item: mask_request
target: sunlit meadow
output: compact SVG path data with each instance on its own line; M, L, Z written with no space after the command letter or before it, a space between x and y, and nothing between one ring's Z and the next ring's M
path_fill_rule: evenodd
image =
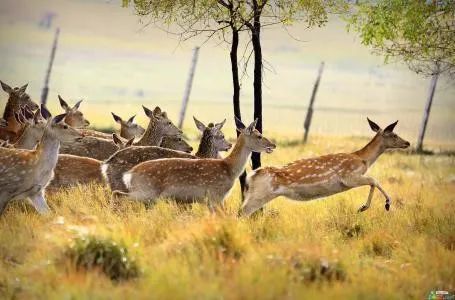
M0 299L361 299L423 299L433 290L455 291L455 124L454 83L440 79L428 127L425 148L434 151L434 155L417 155L405 150L384 154L369 171L392 197L391 211L384 210L385 199L376 190L371 208L362 214L356 211L366 201L369 188L363 187L312 202L294 202L281 197L268 204L262 212L248 219L236 217L242 199L236 183L223 208L212 215L204 204L181 206L165 198L149 206L131 201L112 202L109 189L103 186L81 186L47 195L53 213L42 217L25 203L12 203L0 220ZM137 113L139 123L145 126L147 120L141 109L142 104L152 108L158 105L176 122L191 58L191 49L201 41L179 44L173 36L139 24L137 17L114 1L64 0L6 0L0 2L0 79L14 86L30 83L28 91L34 100L39 100L55 26L61 27L59 46L50 83L49 108L55 114L61 111L56 94L61 94L71 104L83 97L81 109L95 128L112 130L116 126L110 115L111 110L125 118ZM374 56L346 31L341 20L331 20L326 28L307 30L301 23L289 28L288 34L281 29L263 31L264 56L272 65L264 75L264 133L279 146L272 154L263 156L263 165L282 165L300 158L338 152L351 152L363 146L373 135L366 121L367 115L383 126L399 118L397 133L414 146L429 85L429 79L416 76L400 65L383 65L382 58ZM196 147L199 135L190 117L194 115L206 123L228 119L224 131L233 142L234 134L231 101L231 86L227 46L208 42L201 49L184 128L185 137ZM114 245L120 247L119 261L138 266L138 273L125 280L111 280L100 267L82 268L77 253L77 241L88 238L106 242L105 256L84 257L85 262L98 261L103 264L110 255L117 259ZM326 65L317 97L309 144L301 145L303 118L320 61ZM245 76L242 86L242 110L246 122L252 115L252 78ZM48 10L56 13L54 28L46 30L36 25ZM1 93L0 109L2 113L7 94Z

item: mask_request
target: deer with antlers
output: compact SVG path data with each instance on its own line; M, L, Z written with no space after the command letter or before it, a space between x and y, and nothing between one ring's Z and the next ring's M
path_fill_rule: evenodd
M221 130L226 120L217 124L211 123L207 126L193 117L198 128L202 132L202 136L196 156L190 154L154 146L134 146L125 150L119 151L109 158L102 166L103 174L112 191L118 190L126 192L127 190L122 178L123 174L138 164L146 161L164 158L186 158L190 159L203 158L219 158L219 151L228 151L232 145L226 140ZM163 139L163 144L167 141Z
M370 186L370 191L366 203L360 208L359 212L367 210L370 206L375 187L382 193L386 200L385 209L390 210L391 198L375 179L365 174L369 168L381 154L390 149L401 149L409 147L410 143L406 141L393 132L398 121L389 125L383 130L374 122L368 119L369 125L376 134L372 140L363 148L352 153L331 154L314 158L298 160L281 168L273 167L264 167L253 172L247 179L247 185L245 195L245 201L241 209L241 215L249 216L270 201L279 196L285 196L294 200L306 201L328 196L362 186Z
M23 128L22 124L18 123L15 117L15 113L19 111L21 106L26 106L32 110L35 110L39 108L39 106L31 100L30 96L26 92L28 83L21 87L12 88L7 84L1 81L0 82L2 88L9 96L7 103L4 110L3 119L7 122L7 126L0 128L0 139L4 140L8 140L10 142L15 142L22 132Z
M241 121L236 119L237 127L240 133L237 142L229 155L222 159L195 159L175 158L147 161L135 166L122 176L129 192L114 191L114 196L127 196L141 201L154 200L160 197L169 197L181 202L203 201L207 199L211 211L216 205L221 204L233 185L237 177L243 172L246 163L252 152L264 152L271 153L276 146L255 129L257 119L246 128Z
M40 213L45 213L50 211L44 196L44 190L53 176L53 171L57 163L60 141L75 141L83 136L74 129L63 122L65 115L59 115L53 118L46 108L42 105L41 113L47 122L43 135L38 145L35 150L31 150L0 148L0 181L0 214L3 212L6 206L10 201L18 199L27 199L35 208Z
M63 143L61 149L61 154L68 154L93 158L100 160L104 160L113 154L118 150L112 139L105 139L88 136L76 143ZM139 141L133 145L154 145L159 146L164 136L169 135L180 135L182 132L167 118L167 114L158 107L153 111L152 111L145 107L143 107L145 113L149 118L149 126Z

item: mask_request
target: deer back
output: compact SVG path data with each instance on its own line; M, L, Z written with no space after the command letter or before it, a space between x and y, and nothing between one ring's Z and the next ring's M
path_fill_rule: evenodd
M79 141L72 143L62 143L60 150L60 154L69 154L73 155L93 158L99 160L105 160L119 149L117 147L112 140L104 139L89 136L85 137Z

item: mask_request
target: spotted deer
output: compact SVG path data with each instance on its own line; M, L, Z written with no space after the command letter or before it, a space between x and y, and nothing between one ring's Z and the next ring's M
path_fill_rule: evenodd
M89 136L83 137L83 139L76 143L63 143L61 147L61 153L93 158L100 160L104 160L108 158L118 150L112 139L106 139ZM149 125L146 131L139 141L133 144L136 145L159 145L165 135L174 135L181 134L181 132L167 117L166 113L164 113L158 108L153 112L144 107L145 114L151 119Z
M231 189L236 179L244 170L246 163L252 152L264 152L271 153L276 146L255 129L257 119L246 128L241 121L235 120L240 134L232 151L225 159L195 159L175 158L147 161L135 166L131 170L124 174L123 179L129 192L114 191L114 196L127 196L140 201L154 200L160 197L168 197L180 202L204 201L206 198L211 211L217 205L222 204L224 199Z
M123 138L128 139L141 137L144 133L145 129L138 124L134 123L134 121L135 115L131 117L126 121L124 120L120 117L112 112L111 113L116 123L120 124L120 136Z
M369 168L381 154L390 149L403 149L409 147L409 143L393 132L398 121L391 124L383 130L374 122L368 119L369 125L376 134L372 140L363 148L352 153L331 154L313 158L298 160L280 168L274 167L264 167L253 172L247 179L247 189L245 195L245 201L241 209L241 214L248 216L270 201L279 196L285 196L294 200L306 201L328 196L362 186L369 185L370 189L366 203L360 208L359 212L365 211L370 207L375 187L382 193L386 200L385 209L389 210L391 202L390 197L375 179L365 174Z
M19 111L21 106L26 106L32 110L36 110L40 107L30 99L32 98L26 93L28 83L21 87L12 88L7 84L1 81L0 82L2 88L9 96L7 103L5 107L3 115L3 119L7 122L7 126L0 128L0 139L5 140L9 140L9 142L15 142L22 132L23 128L21 124L16 121L14 113Z
M221 130L225 122L214 124L211 123L207 126L194 118L197 126L202 132L202 136L196 156L190 154L154 146L134 146L125 150L119 151L110 157L102 166L103 175L110 187L112 191L118 190L126 192L127 190L122 178L123 174L138 164L146 161L164 158L186 158L190 159L203 158L219 158L219 151L228 151L232 146L229 142L225 140L224 136Z
M45 213L50 211L44 196L44 190L53 176L53 171L57 162L59 147L61 141L75 141L82 137L80 133L63 122L65 115L59 115L53 118L46 108L43 105L40 112L47 121L43 136L35 150L12 149L0 148L0 181L0 214L3 212L7 204L13 200L27 199L35 208L40 213Z
M84 185L93 183L100 184L104 183L103 177L101 171L101 167L102 161L91 158L64 154L59 154L57 163L54 172L54 176L47 188L46 191L55 192L62 188L67 188L79 185ZM124 149L131 146L135 138L133 138L126 142L121 139L115 134L113 134L113 141L119 149Z

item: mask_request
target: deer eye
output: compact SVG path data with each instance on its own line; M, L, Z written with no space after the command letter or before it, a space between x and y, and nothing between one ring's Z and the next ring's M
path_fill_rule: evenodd
M68 129L68 125L63 125L64 130L65 129Z
M258 139L262 139L263 138L261 134L260 136L259 134Z

